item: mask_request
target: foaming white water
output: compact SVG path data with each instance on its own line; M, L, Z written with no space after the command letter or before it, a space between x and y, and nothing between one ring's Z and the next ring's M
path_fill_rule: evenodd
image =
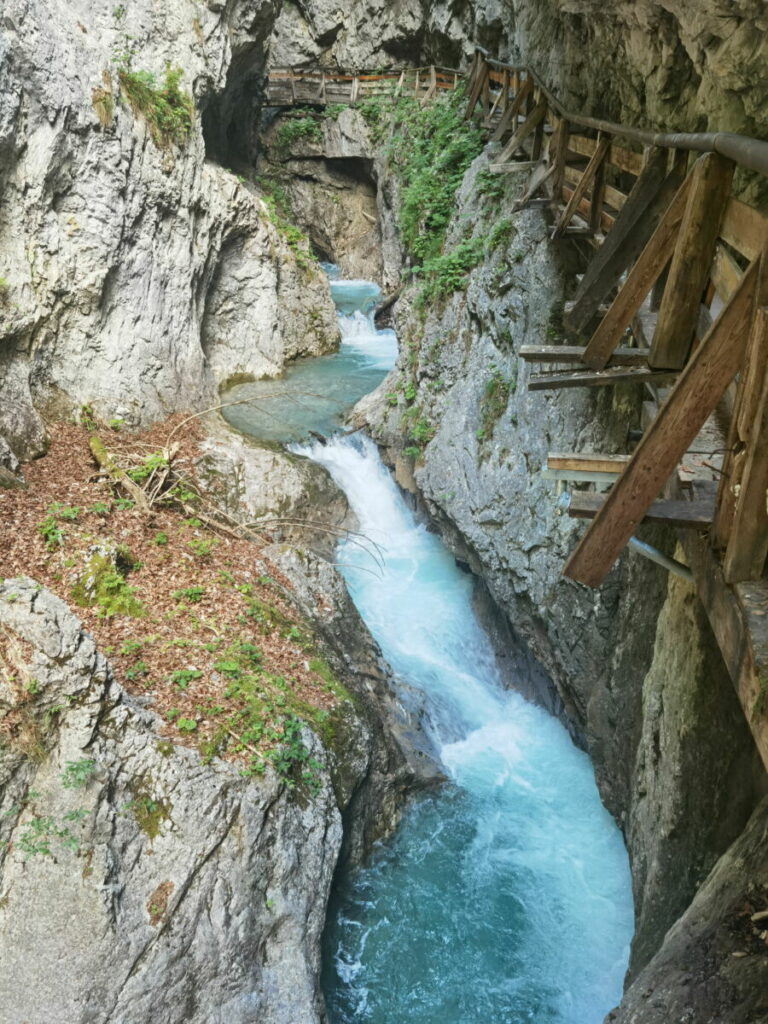
M430 727L456 789L424 800L410 811L392 845L346 886L341 914L329 932L337 976L326 989L334 1024L478 1024L497 1021L507 1024L598 1024L620 997L633 923L627 858L620 835L599 800L590 764L556 721L515 694L502 690L492 649L471 608L471 584L436 537L413 519L370 439L358 436L303 449L328 469L347 496L366 537L376 546L376 556L350 539L340 546L339 559L355 603L394 670L429 696Z
M396 360L398 348L396 333L391 330L377 330L373 322L372 314L364 314L359 310L347 315L339 315L339 322L342 346L368 357L373 368L387 370L393 366Z

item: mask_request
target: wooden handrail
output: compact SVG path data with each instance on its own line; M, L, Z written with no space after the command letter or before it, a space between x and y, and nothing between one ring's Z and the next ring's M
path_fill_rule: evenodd
M768 176L768 142L729 132L699 133L662 133L649 131L574 113L566 108L543 81L535 70L526 65L512 65L491 58L483 47L476 47L476 53L486 65L507 72L525 73L533 80L555 112L572 124L634 141L644 146L654 146L671 149L705 153L709 152L718 153L742 167ZM480 70L480 63L476 61L474 67L475 74Z

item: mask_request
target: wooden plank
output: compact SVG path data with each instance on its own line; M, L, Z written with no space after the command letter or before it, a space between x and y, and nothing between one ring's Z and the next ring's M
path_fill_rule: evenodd
M668 275L667 283L659 311L649 362L652 367L679 369L684 365L694 336L701 300L710 272L717 238L731 186L735 164L715 153L709 153L696 160L690 176L691 183L686 205Z
M545 118L547 111L547 101L542 99L534 108L523 123L517 130L500 155L498 162L502 163L509 160L529 136Z
M569 201L559 218L552 233L552 238L561 237L585 196L605 158L611 141L606 136L601 136L596 146L593 154L584 172L581 176ZM589 216L591 221L592 211L590 207ZM591 225L594 231L598 225Z
M585 346L578 346L556 345L552 346L522 346L517 353L524 360L530 362L555 363L574 363L586 366L583 361ZM647 365L647 358L648 350L639 348L618 348L613 353L609 365L618 366Z
M630 455L620 454L607 455L596 453L580 452L578 453L549 453L547 457L547 467L556 470L566 470L589 471L605 473L613 473L621 470L630 459Z
M511 161L503 163L489 163L489 171L493 173L506 173L520 171L528 171L540 165L540 161L528 160L522 161Z
M584 223L583 228L577 229L571 226L565 229L565 235L575 232L590 235L593 233L587 223L590 213L590 205L587 199L582 199L578 207L578 214L583 217ZM601 228L607 234L611 231L615 223L615 218L604 211L601 216ZM564 186L561 192L564 203L567 204L573 194L573 190L567 186Z
M737 263L723 245L717 245L711 273L711 279L717 294L723 302L727 302L736 290L741 279L742 271Z
M746 363L741 373L730 429L719 494L714 542L719 546L727 546L724 562L725 579L730 583L761 577L768 549L768 510L766 506L768 487L768 346L768 310L763 306L756 310L749 341Z
M666 265L670 257L671 244L676 235L684 213L690 184L690 175L678 190L631 270L608 311L587 345L584 361L597 370L605 366L626 329L642 304L652 285Z
M517 124L517 119L524 103L533 87L532 79L529 77L525 81L504 113L499 124L491 137L491 141L502 141L503 137L507 132L516 128Z
M628 195L613 187L606 184L604 187L604 192L605 202L618 213L623 207L628 199Z
M742 439L746 445L743 467L738 474L739 491L723 567L726 582L733 583L760 579L764 572L768 548L768 377L765 367L760 389L754 388L749 396L750 401L758 396L754 406L754 415L746 437ZM762 308L757 311L752 338L755 347L760 349L763 357L761 361L765 365L765 354L768 349L768 310Z
M568 561L564 571L568 577L593 587L600 585L637 526L719 401L742 363L758 280L758 263L753 263L745 275L738 291L694 353L634 453L624 472L611 491L604 505Z
M671 526L701 530L708 528L712 521L714 510L714 501L662 500L651 503L640 522L645 523L661 523ZM594 519L602 510L609 496L585 492L575 492L570 495L568 511L569 518Z
M751 261L762 252L768 238L768 217L739 200L733 198L727 203L720 228L720 237L737 251L741 253Z
M607 157L607 164L634 175L639 175L643 166L643 155L612 144ZM569 144L569 149L573 152L590 158L593 154L597 144L596 140L578 135L572 135Z
M664 371L651 370L644 366L615 366L600 371L588 370L574 370L533 375L529 378L528 391L555 390L577 387L587 387L608 386L616 384L633 382L642 383L650 382L657 383L667 382L675 376L678 371Z
M687 560L693 572L698 595L703 605L764 765L768 770L768 717L765 706L764 679L768 677L765 636L768 602L764 583L726 585L721 567L706 537L691 530L680 534Z
M580 283L566 319L568 327L579 332L586 326L626 270L638 257L650 239L654 229L674 197L680 183L675 173L666 174L667 152L656 147L649 155L648 161L621 210L612 229L590 263Z

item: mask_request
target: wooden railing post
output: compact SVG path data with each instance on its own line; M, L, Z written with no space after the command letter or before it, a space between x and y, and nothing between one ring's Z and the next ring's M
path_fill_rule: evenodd
M729 195L735 165L714 152L699 158L692 171L691 188L669 271L666 287L659 311L649 362L653 368L680 369L685 364L698 320L700 303L709 274L722 219Z
M559 204L561 200L563 184L564 185L570 128L566 118L560 118L558 122L550 144L550 161L554 168L552 186L554 200L555 204Z

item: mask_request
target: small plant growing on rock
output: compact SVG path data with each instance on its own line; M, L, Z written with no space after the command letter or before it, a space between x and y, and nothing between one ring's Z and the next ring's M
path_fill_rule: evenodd
M118 75L121 90L134 114L142 116L146 122L155 145L159 148L165 148L174 143L180 146L186 142L192 127L193 104L191 96L180 89L180 83L183 73L182 69L167 64L160 84L152 72L131 70L130 66L120 68Z
M82 759L74 762L72 761L67 762L64 771L61 775L62 784L64 788L77 789L82 789L86 787L95 769L95 761L91 759Z

